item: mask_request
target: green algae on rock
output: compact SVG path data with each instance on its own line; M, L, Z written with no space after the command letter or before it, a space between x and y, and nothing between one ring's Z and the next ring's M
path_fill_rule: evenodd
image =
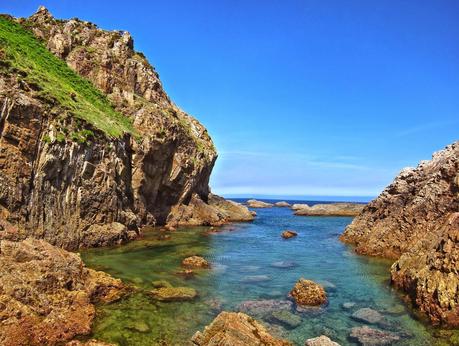
M194 288L188 287L174 287L160 287L150 291L150 295L155 299L161 301L167 302L172 301L181 301L192 300L197 297L198 293Z

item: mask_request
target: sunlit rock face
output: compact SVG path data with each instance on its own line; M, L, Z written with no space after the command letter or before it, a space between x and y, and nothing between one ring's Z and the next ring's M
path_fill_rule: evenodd
M444 149L434 154L431 161L422 161L417 168L404 169L380 196L366 206L360 215L355 218L340 238L345 242L355 244L357 253L397 259L391 270L393 284L407 292L416 306L428 315L433 323L459 326L459 297L458 293L459 281L459 222L459 142L455 142Z
M15 20L28 29L57 57L64 60L69 67L88 80L107 96L115 109L132 121L135 133L117 137L111 136L75 117L52 95L45 94L32 84L21 81L24 71L9 71L0 75L0 99L1 115L0 138L0 203L1 215L17 227L24 237L30 235L69 249L121 243L136 237L141 227L145 225L165 224L170 220L177 224L221 224L229 221L228 213L222 212L215 204L204 213L194 212L195 206L207 205L209 200L209 178L217 156L213 143L206 130L197 120L180 110L165 93L158 75L142 54L135 51L132 37L126 32L101 30L94 24L76 19L58 21L43 6L29 18ZM87 142L71 136L81 129L92 131L93 135ZM76 103L85 101L71 95ZM246 209L241 206L240 211L244 214Z

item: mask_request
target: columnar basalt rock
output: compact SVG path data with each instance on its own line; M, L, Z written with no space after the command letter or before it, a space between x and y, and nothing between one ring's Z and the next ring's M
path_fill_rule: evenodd
M431 161L423 161L415 168L404 169L388 187L382 192L380 196L367 205L362 212L347 228L341 238L344 242L355 244L355 250L361 254L392 258L397 260L391 268L392 283L407 293L416 307L426 314L434 324L442 324L456 327L459 326L459 266L459 141L434 154Z
M135 134L126 134L118 138L106 134L81 119L77 119L51 95L45 97L36 85L22 81L23 71L0 72L0 215L19 228L23 234L45 239L53 244L69 249L120 243L135 237L143 225L162 225L170 221L176 225L214 224L219 225L232 220L252 220L253 216L245 207L219 199L209 193L209 178L217 156L213 143L206 130L197 120L180 110L169 98L163 89L158 74L141 53L135 51L132 37L126 31L103 31L94 24L76 19L58 21L43 6L33 16L15 21L30 30L54 54L80 75L90 81L109 98L115 110L132 120ZM80 128L93 134L86 142L71 137ZM71 95L76 103L79 96Z

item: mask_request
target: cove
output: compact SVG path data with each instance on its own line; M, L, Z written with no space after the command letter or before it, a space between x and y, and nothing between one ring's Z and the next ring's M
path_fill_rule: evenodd
M211 233L209 227L184 228L167 234L171 237L164 240L164 233L156 229L146 230L143 238L122 246L84 250L81 255L88 267L104 271L137 287L137 291L126 299L112 304L98 307L97 316L91 337L121 345L186 345L193 334L211 322L220 311L237 311L242 303L252 300L275 300L286 301L288 293L299 278L303 277L321 283L326 289L330 304L322 309L298 312L293 308L289 311L296 316L294 326L273 319L272 314L256 309L247 313L265 324L273 334L288 339L296 345L303 345L306 339L324 334L342 345L356 345L355 340L348 338L352 327L367 325L351 316L360 308L371 308L384 316L384 321L368 326L395 333L401 338L393 345L447 345L442 336L450 337L452 332L438 330L428 326L417 319L404 305L398 293L389 286L389 268L392 262L359 256L339 241L338 237L353 219L349 217L308 217L294 216L289 208L256 209L258 215L254 222L227 225L221 228L221 232ZM157 302L149 296L148 291L153 289L154 280L165 280L176 286L185 286L195 288L199 295L195 300L187 302ZM196 270L193 278L180 275L182 259L192 255L204 256L211 264L211 269ZM298 232L298 236L288 240L281 239L280 233L287 228Z

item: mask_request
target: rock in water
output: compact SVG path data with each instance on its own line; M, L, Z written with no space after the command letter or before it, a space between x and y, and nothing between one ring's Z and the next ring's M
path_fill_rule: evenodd
M169 302L176 301L183 301L192 300L197 297L197 291L190 287L175 287L170 286L166 287L160 287L150 291L151 296L155 299L161 301Z
M279 207L290 207L290 204L284 201L280 201L275 203L274 202L274 206Z
M309 339L306 340L305 345L306 346L340 346L339 344L333 341L328 337L323 335L321 335L321 336Z
M293 302L286 300L281 300L270 299L266 300L251 300L245 301L238 305L237 309L242 312L258 317L264 318L271 314L275 312L282 311L290 311L293 306Z
M68 249L116 244L135 238L143 226L155 224L190 225L220 225L225 222L253 220L253 216L246 207L210 194L208 182L217 154L213 143L205 128L195 119L181 110L169 99L155 70L141 53L135 51L133 38L127 31L104 31L94 24L77 19L57 20L45 9L41 9L31 17L18 21L2 16L2 28L12 28L20 38L13 44L7 40L6 45L10 49L0 56L3 72L0 77L0 104L3 110L0 137L0 207L11 221L21 229L21 239L31 236L44 239L55 245ZM46 73L48 66L57 66L52 76L53 88L46 89L39 83L49 83ZM35 61L27 54L14 54L31 49L44 60ZM21 76L28 76L26 84L33 80L34 87L23 87ZM20 69L26 65L42 64L36 69ZM62 91L62 84L73 89L68 94ZM73 114L80 109L88 110L77 116ZM17 55L22 60L10 67L15 60ZM29 30L35 35L36 39L29 35ZM49 91L44 98L43 90ZM63 66L58 59L65 61Z
M186 258L182 261L182 265L186 267L193 268L209 268L210 266L207 260L199 256L192 256Z
M312 206L304 205L295 205L295 210L294 214L301 216L355 216L359 214L363 209L365 205L360 203L328 203L326 204L317 204Z
M121 281L113 278L107 274L86 268L78 255L53 246L42 240L28 239L20 242L13 242L5 240L0 241L0 315L1 324L0 333L0 345L44 345L61 343L71 339L78 335L89 334L92 322L95 316L94 302L114 302L129 291Z
M363 308L356 311L352 314L352 318L358 321L367 322L365 323L373 324L378 323L383 321L384 317L383 315L382 315L377 311L370 308Z
M292 329L298 327L301 323L301 317L290 312L291 311L284 310L280 310L278 311L274 311L271 315L271 316L270 320L274 322L282 325L288 328Z
M248 207L255 208L270 208L274 206L273 204L264 202L262 201L260 201L253 199L246 201Z
M391 277L393 285L407 292L414 305L427 315L434 324L442 324L454 327L459 327L459 296L456 291L459 286L459 270L457 264L459 253L459 141L434 154L431 161L423 161L415 168L404 169L386 189L361 212L346 229L341 238L344 242L355 244L357 253L392 258L397 260L391 268Z
M283 231L281 235L283 239L289 239L297 236L298 235L297 232L289 230L285 230L287 231Z
M243 277L241 281L244 283L257 283L269 281L271 280L271 277L267 275L249 275L251 276L247 276Z
M278 346L291 346L292 344L286 340L278 339L269 334L265 327L249 316L243 313L227 312L222 312L215 318L209 326L205 327L203 332L197 331L191 339L192 345L203 346L215 346L219 345L244 346L259 346L263 345Z
M389 345L401 339L398 335L394 333L371 328L367 326L360 327L353 327L350 334L350 338L357 341L360 345L365 346L380 346Z
M294 298L295 302L300 306L318 306L326 303L327 301L326 293L323 287L316 283L312 281L301 278L295 285L289 295Z

